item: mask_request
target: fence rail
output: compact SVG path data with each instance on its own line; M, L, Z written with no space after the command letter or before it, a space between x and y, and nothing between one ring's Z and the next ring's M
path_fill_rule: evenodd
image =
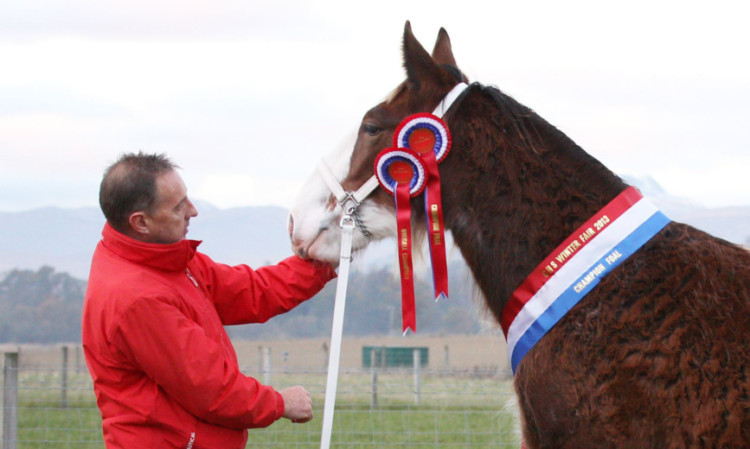
M520 447L512 388L507 371L491 367L450 367L438 361L439 370L424 365L417 353L412 367L379 367L375 356L365 365L341 367L331 447L353 448L415 448ZM3 366L2 449L37 448L103 448L100 416L95 401L91 381L77 346L62 346L54 349L58 354L54 363L45 363L31 353L5 352ZM250 430L248 448L319 448L326 373L319 363L304 367L291 362L289 355L261 345L257 351L256 363L242 366L244 372L280 389L292 385L304 385L313 396L315 419L308 424L295 424L282 420L265 429Z

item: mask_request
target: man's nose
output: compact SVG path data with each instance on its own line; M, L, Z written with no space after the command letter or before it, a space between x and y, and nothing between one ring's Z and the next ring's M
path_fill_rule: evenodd
M198 214L197 208L196 208L192 202L188 199L187 201L188 205L188 213L191 218L197 216Z

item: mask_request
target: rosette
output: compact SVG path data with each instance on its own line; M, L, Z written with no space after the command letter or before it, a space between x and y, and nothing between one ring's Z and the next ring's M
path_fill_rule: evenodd
M407 148L389 148L381 152L375 160L375 172L378 180L382 187L394 196L396 205L398 256L401 278L402 300L402 330L404 334L410 329L416 333L416 313L413 277L411 222L411 198L420 194L425 189L425 170L421 159L417 153Z
M436 162L443 162L449 151L451 146L451 136L447 126L443 120L434 115L425 113L420 113L409 116L401 122L394 134L394 146L401 148L409 148L424 156L432 149Z

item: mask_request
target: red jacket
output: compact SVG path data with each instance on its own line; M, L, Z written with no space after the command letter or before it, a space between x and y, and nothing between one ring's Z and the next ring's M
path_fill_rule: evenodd
M94 253L83 310L82 331L83 347L103 420L103 433L107 448L193 448L245 448L248 428L268 426L283 415L283 399L279 393L240 372L236 354L222 325L264 322L275 315L286 312L318 292L336 274L331 267L291 257L276 265L253 270L245 265L232 267L216 263L196 251L199 241L185 240L172 244L148 244L130 238L105 225L103 236Z

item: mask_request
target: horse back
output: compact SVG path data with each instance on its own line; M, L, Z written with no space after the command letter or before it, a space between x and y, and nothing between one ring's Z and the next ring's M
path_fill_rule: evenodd
M750 252L686 225L673 222L609 275L556 325L525 357L516 374L516 385L526 430L525 437L529 448L553 447L644 448L750 447L750 344Z

